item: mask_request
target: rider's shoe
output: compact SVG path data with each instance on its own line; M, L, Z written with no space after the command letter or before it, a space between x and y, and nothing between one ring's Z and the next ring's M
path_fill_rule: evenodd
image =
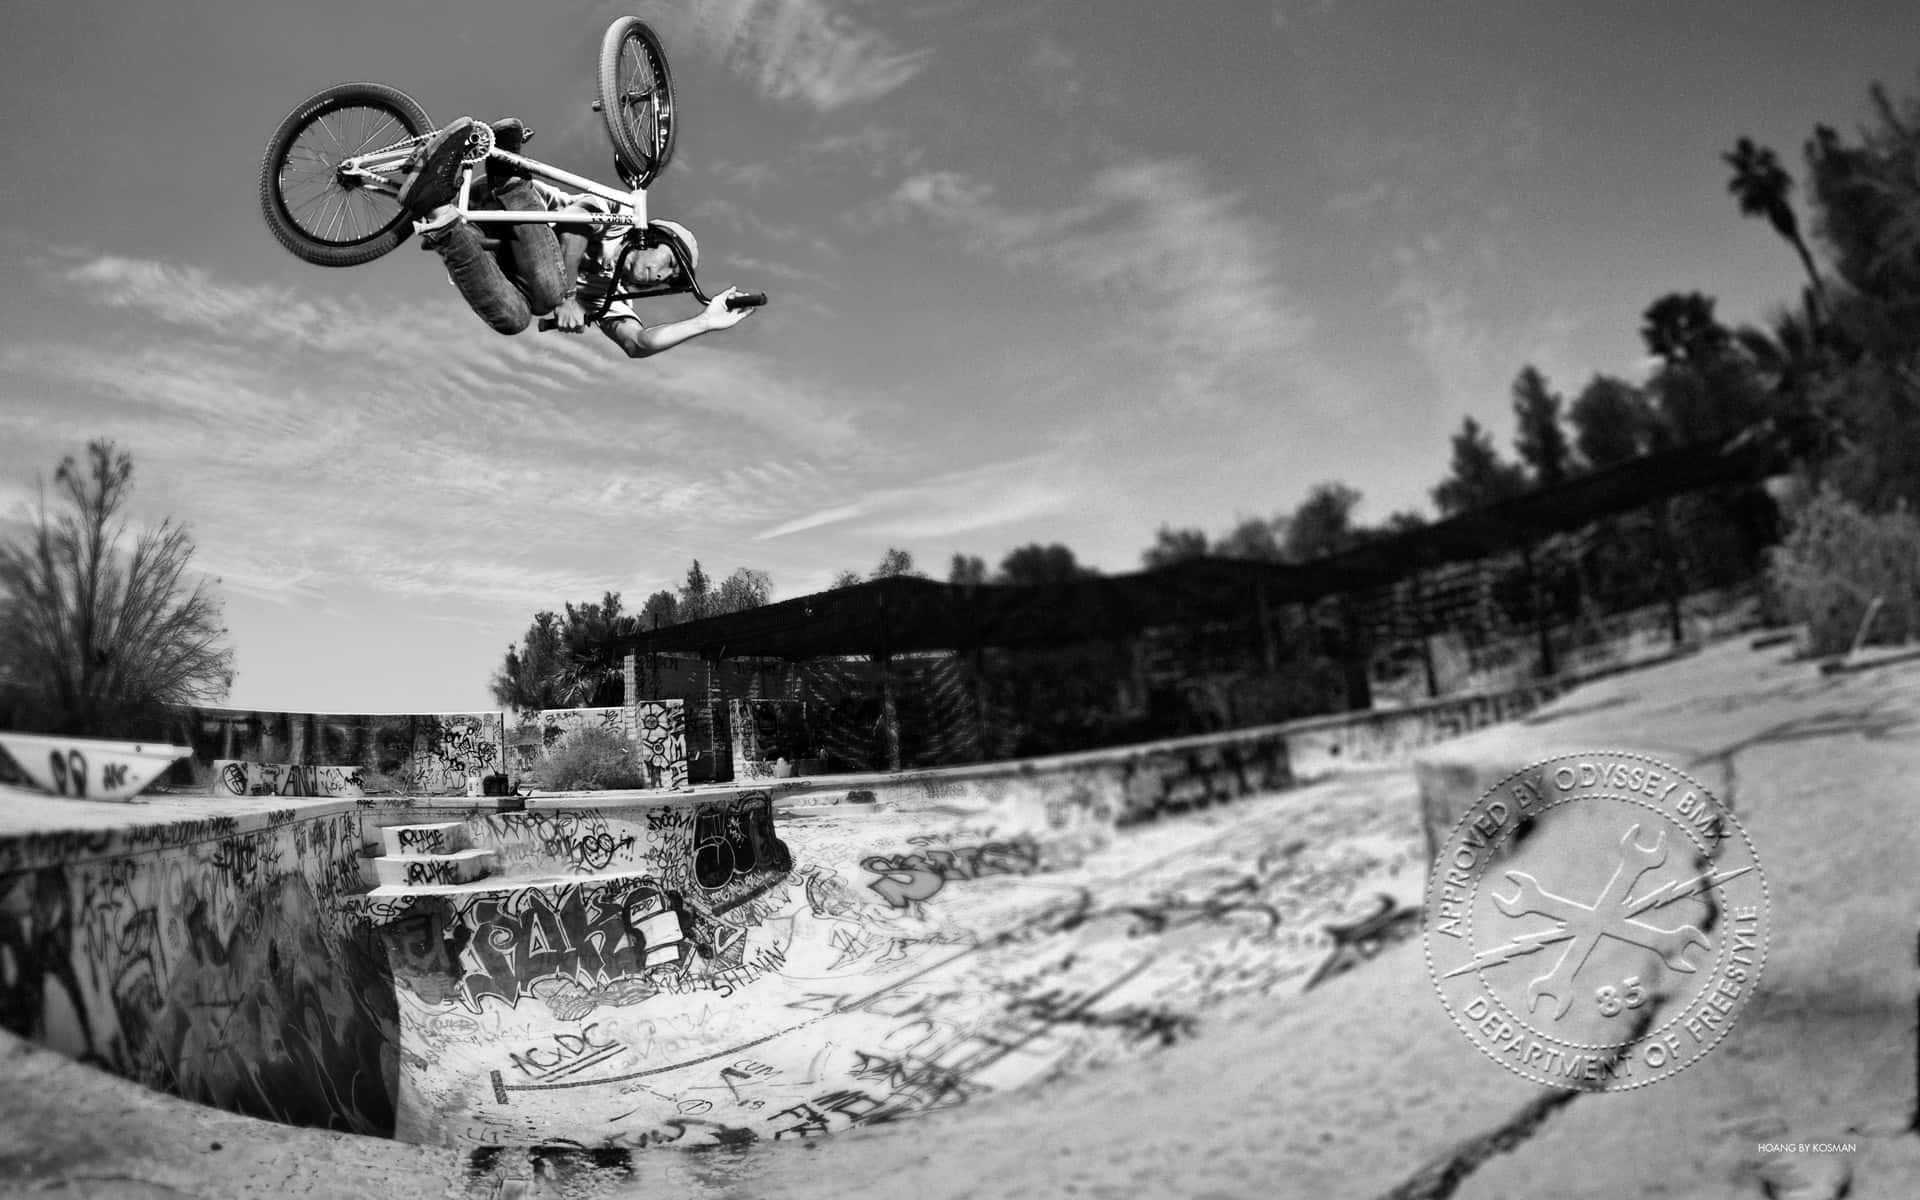
M402 208L417 219L425 217L435 209L450 203L459 193L458 179L470 131L474 123L471 118L462 117L436 133L408 163L409 177L400 189L398 199Z
M422 244L423 248L430 248L440 240L433 235L454 225L461 220L461 213L455 205L449 203L440 205L424 216L414 221L414 232L424 235Z
M534 131L517 118L508 118L491 124L497 148L509 153L518 154L526 141L531 140Z
M517 118L508 118L491 124L495 148L510 154L519 154L524 143L532 137L533 131ZM496 194L519 183L530 181L531 175L525 169L490 158L487 167L487 174L490 185Z

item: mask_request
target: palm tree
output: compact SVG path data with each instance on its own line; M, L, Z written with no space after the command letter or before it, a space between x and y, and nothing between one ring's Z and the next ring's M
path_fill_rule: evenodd
M1712 362L1729 345L1730 334L1714 315L1714 299L1698 292L1665 294L1643 311L1641 335L1649 353L1661 359L1670 368L1684 364L1698 368Z
M1776 232L1791 244L1802 261L1816 300L1824 316L1826 301L1823 285L1788 198L1794 183L1772 149L1757 144L1747 137L1740 137L1733 152L1721 156L1734 172L1728 188L1737 197L1741 213L1746 216L1764 217Z

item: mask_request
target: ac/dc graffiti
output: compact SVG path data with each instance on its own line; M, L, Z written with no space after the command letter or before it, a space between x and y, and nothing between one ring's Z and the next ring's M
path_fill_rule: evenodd
M862 863L863 868L879 876L867 885L896 909L906 909L915 901L926 901L939 893L948 881L980 879L991 876L1034 873L1042 865L1042 851L1038 844L1026 837L974 846L941 849L926 845L910 853L866 857ZM909 840L924 843L927 839L917 838Z
M619 1055L624 1047L607 1035L598 1033L599 1025L594 1023L583 1026L578 1033L554 1033L544 1041L510 1054L509 1061L526 1081L545 1082L574 1074Z

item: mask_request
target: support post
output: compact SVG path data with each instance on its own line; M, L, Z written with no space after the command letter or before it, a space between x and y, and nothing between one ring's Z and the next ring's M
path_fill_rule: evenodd
M890 654L882 654L875 657L881 669L882 681L882 724L889 771L898 771L902 769L902 759L896 689Z

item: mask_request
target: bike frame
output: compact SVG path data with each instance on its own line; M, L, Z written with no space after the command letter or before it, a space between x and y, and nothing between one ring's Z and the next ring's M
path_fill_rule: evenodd
M543 223L553 225L613 225L643 228L647 220L647 197L645 188L620 191L546 163L489 146L483 159L465 164L455 205L462 217L474 223L491 224ZM607 200L615 208L610 214L538 210L472 209L470 199L476 168L496 160L529 173L535 177ZM343 161L339 168L340 175L351 177L366 189L397 195L399 190L391 180L417 147L429 140L430 133Z

